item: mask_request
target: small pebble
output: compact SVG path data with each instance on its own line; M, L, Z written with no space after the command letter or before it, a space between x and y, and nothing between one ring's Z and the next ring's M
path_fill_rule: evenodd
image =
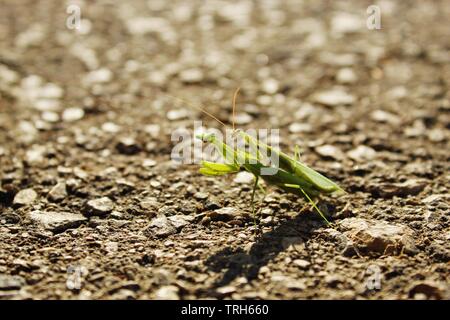
M203 200L207 199L209 195L208 194L208 193L201 192L197 192L194 194L194 198L198 200Z
M361 145L356 148L346 153L352 159L358 162L366 162L366 161L374 159L376 155L376 151L373 149L369 147L362 145Z
M60 100L43 98L38 98L40 99L35 100L33 104L33 107L38 110L43 112L46 111L51 111L55 112L60 110L61 104Z
M15 196L13 202L13 204L20 205L26 205L30 204L36 200L37 196L37 194L33 189L29 188L28 189L24 189L18 192Z
M214 212L211 217L212 220L219 220L224 221L231 220L239 216L240 211L239 210L239 209L232 207L226 207L222 208L214 210Z
M64 93L63 89L55 84L51 83L47 83L47 84L40 88L39 96L42 98L51 99L61 99Z
M80 108L74 107L72 108L68 108L63 111L62 117L63 121L67 122L71 122L79 120L83 118L84 116L84 110Z
M32 165L39 165L43 163L45 159L45 155L48 149L44 146L38 145L33 145L31 148L26 151L25 158L27 164Z
M263 82L262 87L263 91L267 94L271 94L270 95L277 93L279 89L279 84L277 80L273 79L268 79Z
M12 276L13 275L1 274L0 275L0 291L14 290L18 290L19 289L26 284L26 283L25 279L20 276L16 275Z
M292 263L297 266L301 268L301 269L305 269L309 267L311 264L311 263L305 260L301 259L295 259Z
M184 119L188 117L188 111L185 109L179 109L175 110L170 110L167 114L167 118L172 121L180 120Z
M353 69L349 68L343 68L339 70L336 76L336 80L340 83L344 84L348 84L356 82L357 78L356 74L354 73Z
M50 191L48 194L48 198L52 201L60 201L66 198L67 197L67 193L66 186L65 182L58 182Z
M180 72L179 76L181 81L188 84L197 83L201 82L203 79L203 73L201 69L195 68L191 68L193 69L187 69Z
M366 27L363 20L360 15L357 15L345 12L337 12L333 17L331 21L331 31L334 33L352 33L364 31Z
M118 125L112 122L106 122L102 124L101 128L104 132L111 133L116 133L120 131L121 127Z
M245 171L240 171L235 177L233 181L236 183L241 184L249 184L253 182L254 178L253 174L250 173Z
M315 150L318 154L324 157L332 158L336 160L341 160L345 158L345 156L343 152L338 148L332 145L321 145L323 146L316 147Z
M308 123L292 123L288 128L291 133L295 133L310 132L312 131L312 126Z
M157 162L155 160L151 159L144 159L142 163L143 166L146 167L152 167L156 166Z
M97 70L92 71L85 76L84 81L88 85L92 84L101 83L106 83L112 80L113 75L110 69L102 68Z
M149 134L153 137L157 137L160 133L160 125L156 124L149 124L144 127L144 131Z
M48 111L44 111L41 115L42 120L45 120L43 121L54 123L59 121L59 116L56 112Z
M53 232L61 232L69 228L73 228L78 226L88 219L82 215L77 213L63 212L52 212L42 211L36 210L29 213L29 216L32 221L41 225L46 229Z
M167 285L160 288L156 291L155 295L155 299L158 300L178 300L180 299L179 294L179 288L175 286L171 285Z
M383 123L389 123L393 125L397 125L400 123L400 119L397 115L387 112L383 110L376 110L371 113L371 118L375 121Z
M247 124L252 122L253 118L252 116L246 113L238 113L237 115L236 113L234 120L235 124L240 125L242 125Z
M86 203L85 212L88 215L102 216L107 214L111 212L114 208L114 204L112 200L107 197L104 197L96 199L90 200Z
M323 91L316 94L315 94L313 98L315 102L328 106L347 105L353 104L356 100L354 96L342 90L338 89L331 89L333 90Z

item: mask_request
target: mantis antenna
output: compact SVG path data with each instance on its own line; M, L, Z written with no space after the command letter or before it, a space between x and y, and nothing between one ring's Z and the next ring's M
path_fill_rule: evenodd
M208 112L202 107L200 107L188 101L172 95L167 93L163 93L163 95L167 96L180 102L182 102L195 109L205 114L213 119L223 126L226 127L228 126L220 120L215 116ZM233 123L233 129L234 127L234 121Z

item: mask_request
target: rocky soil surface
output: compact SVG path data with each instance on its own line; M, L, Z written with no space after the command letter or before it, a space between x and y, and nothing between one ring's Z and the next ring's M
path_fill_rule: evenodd
M449 1L380 1L382 29L370 31L366 26L368 1L161 1L72 1L81 7L80 29L72 29L73 16L65 1L0 0L0 299L321 299L449 299L450 230L449 226L450 30L449 25L450 5ZM348 192L342 197L323 197L320 206L334 224L327 226L303 200L270 188L263 202L258 202L257 227L253 224L250 203L252 181L244 174L210 178L197 174L198 166L171 161L172 134L183 128L192 130L194 120L202 120L205 126L220 126L190 105L203 105L223 122L231 124L231 97L240 85L236 125L241 128L280 128L280 146L291 154L298 143L303 161L337 182Z

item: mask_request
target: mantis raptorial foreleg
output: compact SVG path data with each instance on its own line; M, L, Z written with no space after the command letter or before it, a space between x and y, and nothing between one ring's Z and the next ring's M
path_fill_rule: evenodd
M331 224L326 218L325 216L317 206L316 204L310 197L303 189L301 186L293 184L284 184L284 186L290 188L294 188L299 189L302 193L307 199L313 207L321 216L327 223L327 224Z
M297 145L295 145L294 154L294 160L296 161L300 161L300 147Z

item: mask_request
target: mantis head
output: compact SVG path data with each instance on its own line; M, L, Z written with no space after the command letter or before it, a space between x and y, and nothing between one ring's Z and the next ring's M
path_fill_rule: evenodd
M215 139L216 138L215 134L211 133L204 133L196 135L196 139L197 138L203 141L203 142L207 142L212 143Z

